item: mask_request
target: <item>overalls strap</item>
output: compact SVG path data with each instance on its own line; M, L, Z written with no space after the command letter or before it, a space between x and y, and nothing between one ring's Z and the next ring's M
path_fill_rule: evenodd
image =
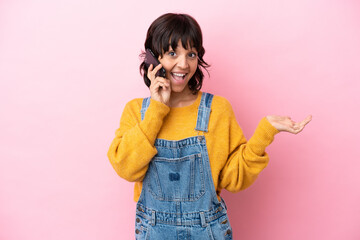
M208 126L211 109L211 105L213 97L213 95L212 94L203 92L202 95L200 104L198 110L197 122L195 130L206 132L208 132Z
M146 97L148 98L144 98L142 103L141 114L141 120L143 120L145 115L145 113L147 109L148 108L150 103L150 98L152 97Z

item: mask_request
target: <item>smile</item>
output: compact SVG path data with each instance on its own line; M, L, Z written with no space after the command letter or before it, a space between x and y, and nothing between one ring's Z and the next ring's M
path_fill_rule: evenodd
M172 73L173 76L179 77L183 77L187 74L176 73Z
M179 84L183 83L187 74L188 73L171 73L172 78L175 82Z

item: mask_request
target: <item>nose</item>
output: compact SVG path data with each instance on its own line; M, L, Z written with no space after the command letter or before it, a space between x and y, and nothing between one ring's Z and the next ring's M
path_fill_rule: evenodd
M188 60L186 55L180 55L178 58L177 66L180 68L187 69L189 67Z

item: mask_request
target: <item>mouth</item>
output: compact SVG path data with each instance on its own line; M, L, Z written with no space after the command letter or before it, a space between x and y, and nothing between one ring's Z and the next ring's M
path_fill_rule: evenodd
M176 83L183 83L185 80L186 75L187 77L187 73L178 73L172 72L171 75L173 79L175 82Z

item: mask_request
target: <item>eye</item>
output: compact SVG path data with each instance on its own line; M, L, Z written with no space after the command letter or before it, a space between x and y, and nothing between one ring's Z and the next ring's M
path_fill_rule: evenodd
M191 58L196 58L197 56L198 55L194 52L192 52L187 55Z
M173 51L169 51L168 55L172 56L176 56L176 53Z

